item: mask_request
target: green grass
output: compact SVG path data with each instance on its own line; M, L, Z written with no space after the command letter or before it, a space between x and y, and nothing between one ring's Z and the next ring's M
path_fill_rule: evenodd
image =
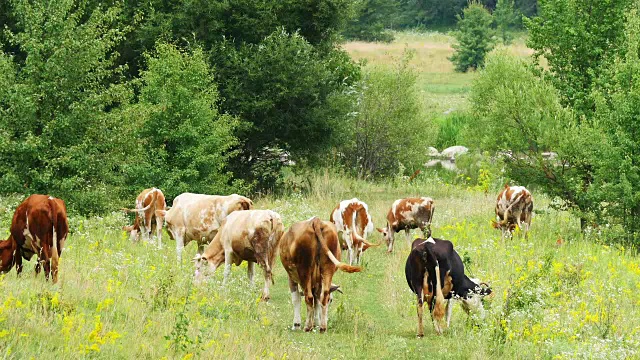
M399 182L376 185L326 173L311 178L311 193L256 199L256 208L271 208L282 215L286 225L317 215L325 219L338 201L355 196L368 203L376 225L381 225L389 205L398 197L427 194L435 199L434 235L451 240L462 257L470 259L468 273L490 283L497 295L486 303L487 315L483 321L470 319L456 303L451 326L442 336L436 336L429 321L425 323L425 339L416 339L416 302L404 279L404 263L410 248L400 233L395 253L387 255L382 247L369 249L364 255L364 272L357 274L336 273L333 281L341 286L345 294L337 294L330 308L327 334L295 332L290 330L293 312L285 273L279 261L275 269L275 282L270 303L259 302L262 277L250 288L245 265L233 268L230 284L223 286L221 269L205 284L194 285L192 263L176 264L175 243L165 238L165 248L159 250L146 243L130 243L120 228L126 220L118 213L91 219L71 217L72 231L61 259L60 283L55 285L33 276L33 262L27 264L20 279L12 272L0 278L0 356L11 359L86 358L116 359L201 358L355 358L359 359L436 358L459 359L528 358L640 358L640 259L627 249L602 245L580 236L576 219L566 213L550 210L545 196L535 196L536 208L530 240L517 238L501 241L500 234L489 227L495 196L445 184L432 174L421 175L413 185ZM7 235L11 210L18 199L0 199L1 238ZM195 245L187 246L185 258L195 254ZM381 242L377 231L370 239ZM561 246L555 245L558 238L564 239Z

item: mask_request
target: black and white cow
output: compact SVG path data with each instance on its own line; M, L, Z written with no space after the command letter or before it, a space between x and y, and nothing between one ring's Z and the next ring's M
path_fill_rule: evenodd
M406 262L405 271L407 282L412 291L417 295L418 330L417 337L424 337L423 322L423 305L425 300L428 304L436 332L441 335L442 331L441 323L446 313L446 327L449 327L452 309L451 299L461 299L463 308L467 313L474 312L478 313L482 316L484 311L481 299L492 292L488 285L481 283L477 280L468 278L464 273L464 266L460 257L453 248L453 244L449 241L430 237L426 240L417 238L412 244L412 250Z

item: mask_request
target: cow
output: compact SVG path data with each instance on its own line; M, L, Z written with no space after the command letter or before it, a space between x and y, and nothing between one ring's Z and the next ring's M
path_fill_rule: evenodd
M525 238L528 238L528 233L532 219L533 203L533 198L531 194L525 187L519 186L510 186L507 183L498 196L495 209L496 217L496 221L492 221L492 226L497 229L501 229L503 240L507 235L511 236L517 225L523 232Z
M273 283L272 272L278 249L278 244L284 232L284 227L280 215L272 210L247 210L233 212L227 216L217 234L202 254L197 254L194 258L196 269L196 281L202 277L204 263L208 263L210 271L214 272L223 261L225 265L224 274L224 283L228 280L232 263L238 266L244 261L248 261L248 272L249 280L253 285L254 263L258 263L264 270L265 282L262 299L268 301L270 297L269 288L270 283Z
M482 298L492 293L491 287L474 279L468 278L464 272L464 265L460 257L453 247L452 243L448 241L430 237L426 240L417 238L412 244L412 249L407 259L405 267L405 274L409 287L417 297L418 330L417 337L424 337L423 322L423 303L427 302L437 334L442 334L441 323L446 311L446 328L450 325L452 307L450 303L452 299L461 299L463 308L468 314L477 313L482 317L484 313L482 302ZM443 303L447 300L445 309Z
M144 240L149 240L154 229L155 229L159 247L162 247L162 228L164 223L164 219L161 215L161 211L166 210L166 206L165 197L161 190L154 187L152 188L143 190L137 197L134 209L120 209L124 212L136 212L134 224L130 226L124 226L123 230L130 232L130 239L134 241L138 240L141 234Z
M293 329L298 330L301 326L301 295L299 291L299 285L302 290L307 307L307 317L304 331L311 331L314 327L314 316L322 334L327 328L328 307L333 291L340 291L338 286L332 284L332 278L337 269L349 273L362 271L360 267L348 265L340 261L341 251L336 228L333 223L314 217L311 219L293 224L283 236L280 242L280 259L289 277L289 284L294 310Z
M360 263L362 253L369 247L380 245L370 243L366 240L367 236L372 232L374 228L367 204L355 198L341 201L335 208L330 215L330 221L336 225L337 231L342 233L343 245L342 249L348 249L349 259L349 265L358 264Z
M179 263L181 262L183 249L190 241L195 240L198 245L198 253L202 252L205 246L213 240L217 233L220 226L226 217L231 213L238 210L248 210L253 209L253 202L246 197L235 194L227 196L208 195L189 193L183 193L175 198L172 207L168 210L159 210L156 215L164 218L170 238L176 241L177 258Z
M387 251L392 253L394 242L394 234L404 230L408 242L410 242L410 229L420 228L424 235L426 229L430 232L434 209L434 204L432 199L428 197L421 197L419 198L409 198L399 199L394 202L387 214L387 226L384 228L376 228L382 234L386 241L388 247Z
M0 272L7 273L15 264L18 275L22 272L22 259L29 261L36 253L39 260L35 267L36 275L40 274L41 266L44 267L45 277L48 281L50 273L54 284L58 282L59 261L69 230L65 201L46 195L34 194L25 199L15 210L10 229L10 235L8 239L0 242Z

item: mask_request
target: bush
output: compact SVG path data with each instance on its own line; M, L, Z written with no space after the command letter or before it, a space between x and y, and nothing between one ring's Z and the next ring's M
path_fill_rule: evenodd
M225 193L230 191L231 174L226 167L233 153L229 149L238 143L233 134L239 122L231 116L220 114L217 109L218 93L213 74L206 62L203 52L197 49L190 53L178 50L174 45L158 44L154 53L147 55L147 69L141 73L140 103L132 109L143 116L138 134L142 141L144 158L142 162L132 165L130 174L131 184L139 189L153 185L163 189L167 197L172 198L184 192L192 192L212 194Z
M463 133L466 126L471 123L471 115L465 111L456 111L446 115L441 118L435 120L439 123L438 136L435 145L440 151L448 147L458 145L464 145Z
M409 57L405 56L393 69L378 67L368 68L364 74L356 109L347 129L349 136L339 148L346 166L356 172L359 177L376 177L391 176L397 173L401 163L411 171L418 167L425 159L426 145L432 132L422 114L421 105L416 87L416 75L408 66Z
M487 9L480 3L476 1L470 1L468 7L463 10L463 16L458 16L457 30L454 35L458 43L453 45L455 52L449 59L454 63L456 72L466 72L470 69L476 69L483 66L486 54L494 47L494 40L495 30L492 28L493 18Z
M10 1L11 14L16 20L13 32L6 29L4 35L19 55L14 56L0 53L0 179L0 193L44 193L63 198L72 209L85 213L101 213L111 206L114 199L112 194L122 188L122 168L135 161L136 145L132 124L122 120L122 106L129 103L132 97L131 89L121 78L121 69L116 66L114 48L125 35L125 31L116 29L115 20L121 11L117 7L87 12L70 1L36 2L22 0Z

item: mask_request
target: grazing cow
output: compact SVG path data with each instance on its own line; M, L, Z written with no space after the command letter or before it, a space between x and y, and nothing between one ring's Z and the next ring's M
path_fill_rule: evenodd
M22 259L30 260L34 254L38 254L38 262L35 269L37 275L43 265L47 281L51 272L53 283L57 283L59 259L68 233L68 220L64 201L47 195L35 195L30 196L16 208L10 228L10 235L8 239L0 242L0 272L9 272L15 263L17 273L20 274L22 270Z
M430 237L426 240L417 238L412 244L412 250L407 259L405 269L405 274L409 287L417 296L418 330L417 336L421 338L424 334L423 325L423 304L425 300L428 304L436 332L441 335L442 329L440 324L446 312L446 327L450 325L452 307L450 303L452 298L461 299L463 308L467 313L476 312L483 316L482 297L491 294L491 290L487 285L476 280L469 279L464 273L464 266L461 259L449 241L436 239ZM444 304L445 298L447 302L445 311Z
M330 215L330 221L334 223L338 232L342 232L343 248L348 249L349 259L349 264L360 264L361 255L368 247L380 245L370 243L366 240L367 236L372 232L374 227L371 217L369 213L367 204L355 198L348 200L344 200L339 203Z
M278 244L284 232L284 227L280 215L272 210L249 210L234 212L228 215L217 234L202 254L196 254L194 261L196 265L196 279L200 278L202 273L201 268L207 261L213 273L221 263L225 262L224 279L225 283L229 276L232 263L238 266L244 261L248 261L248 276L253 285L254 263L258 263L264 270L265 282L262 299L268 301L270 297L269 290L269 284L273 283L272 272L278 249Z
M231 213L238 210L248 210L253 209L253 203L250 199L236 194L225 196L208 195L189 193L183 193L175 198L172 207L166 211L159 210L156 215L164 217L167 229L171 239L176 240L178 262L181 262L183 249L190 241L195 240L198 245L198 253L202 252L205 245L211 242L216 235L220 226L225 218Z
M531 194L525 187L519 186L510 186L506 183L504 188L498 196L495 210L497 221L492 221L492 226L497 229L501 229L503 239L508 233L510 237L515 229L516 225L523 231L525 237L527 239L532 217L533 205L533 199Z
M166 209L165 197L161 190L154 187L155 188L145 189L139 194L136 200L135 209L122 209L124 212L136 212L134 224L130 226L124 226L123 230L130 232L130 239L134 241L138 240L141 232L143 240L149 240L155 227L159 247L162 247L161 235L162 237L162 227L164 223L164 219L160 213Z
M314 218L293 224L283 236L280 242L280 255L281 261L289 277L289 285L294 309L293 330L300 329L301 325L301 297L298 286L300 286L304 295L307 306L307 318L304 330L311 331L314 326L314 312L316 322L320 328L320 332L325 332L327 328L328 307L333 291L339 290L339 286L332 284L332 278L337 269L350 273L359 272L361 268L340 262L341 250L335 225L329 222Z
M404 230L408 243L410 240L410 229L420 228L424 236L429 237L424 233L426 228L430 232L434 209L433 199L427 197L411 198L399 199L394 202L387 215L387 226L384 228L377 228L377 231L381 232L387 243L388 247L388 252L392 252L394 241L394 234Z

